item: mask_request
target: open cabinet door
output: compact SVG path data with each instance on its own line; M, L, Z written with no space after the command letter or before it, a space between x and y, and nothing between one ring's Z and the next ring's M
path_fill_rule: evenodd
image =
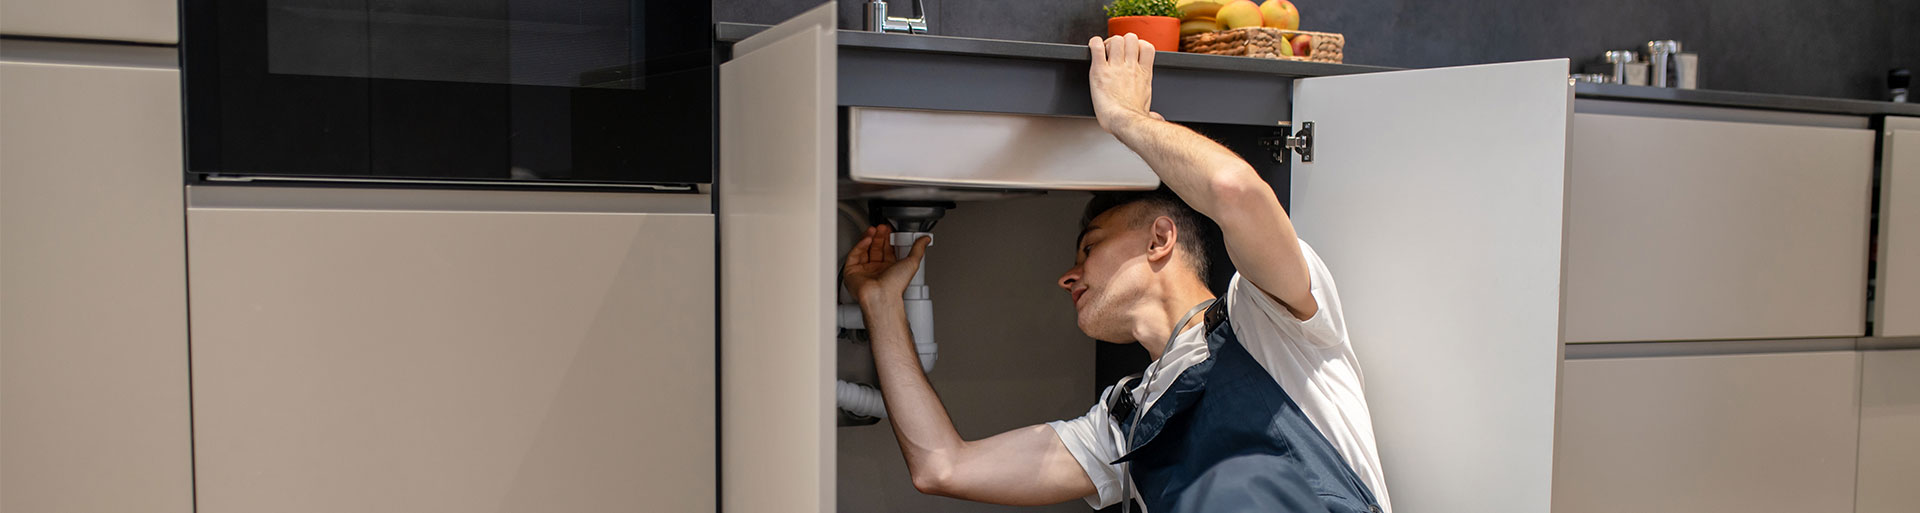
M1543 512L1549 510L1560 334L1563 209L1571 95L1565 59L1304 79L1294 85L1294 127L1312 122L1312 162L1296 157L1292 167L1291 214L1301 238L1311 244L1334 273L1350 336L1359 358L1391 502L1396 511L1427 513Z
M720 167L715 191L719 202L720 264L720 440L721 508L726 511L753 512L773 511L826 512L834 511L835 441L832 394L834 364L831 312L835 284L831 225L836 167L836 45L834 4L825 4L735 45L735 57L720 68Z

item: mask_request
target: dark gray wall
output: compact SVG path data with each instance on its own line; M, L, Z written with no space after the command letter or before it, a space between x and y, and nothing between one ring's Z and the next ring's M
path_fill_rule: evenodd
M1442 2L1414 0L1293 0L1303 13L1303 29L1344 33L1348 39L1347 62L1400 67L1430 67L1562 57L1585 61L1606 50L1642 47L1648 39L1676 39L1701 56L1701 87L1711 89L1869 99L1883 99L1885 71L1894 66L1920 68L1920 0L1465 0ZM936 35L1072 43L1105 33L1098 0L1061 0L1042 2L956 2L949 7L944 0L924 0ZM817 0L717 0L716 21L775 23L822 2ZM861 0L840 0L841 27L859 28ZM889 5L897 12L910 12L911 0L897 0Z

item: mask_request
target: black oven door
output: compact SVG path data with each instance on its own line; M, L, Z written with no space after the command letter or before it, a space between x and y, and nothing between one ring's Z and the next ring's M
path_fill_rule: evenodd
M714 51L710 0L185 0L183 36L189 183L260 180L557 185L667 186L672 189L712 181Z

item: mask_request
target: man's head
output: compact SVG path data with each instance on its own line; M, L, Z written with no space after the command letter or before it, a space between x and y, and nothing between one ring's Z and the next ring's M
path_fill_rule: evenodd
M1133 341L1133 314L1156 306L1160 296L1187 287L1205 288L1208 262L1207 253L1208 242L1218 230L1211 221L1185 203L1164 186L1156 191L1113 193L1099 193L1087 204L1075 250L1074 266L1059 278L1058 284L1073 297L1079 327L1090 336L1100 340L1120 342Z

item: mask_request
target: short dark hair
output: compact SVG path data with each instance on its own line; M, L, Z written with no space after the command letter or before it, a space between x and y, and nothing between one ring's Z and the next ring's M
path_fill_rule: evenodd
M1080 223L1080 236L1076 238L1076 246L1088 231L1093 220L1106 212L1125 206L1140 203L1146 208L1134 219L1129 221L1130 225L1137 226L1141 223L1147 223L1160 216L1170 217L1178 233L1177 246L1187 254L1192 269L1203 283L1208 281L1211 258L1207 249L1212 246L1211 241L1218 238L1219 227L1213 221L1194 209L1163 184L1159 189L1147 191L1096 192L1085 208Z

